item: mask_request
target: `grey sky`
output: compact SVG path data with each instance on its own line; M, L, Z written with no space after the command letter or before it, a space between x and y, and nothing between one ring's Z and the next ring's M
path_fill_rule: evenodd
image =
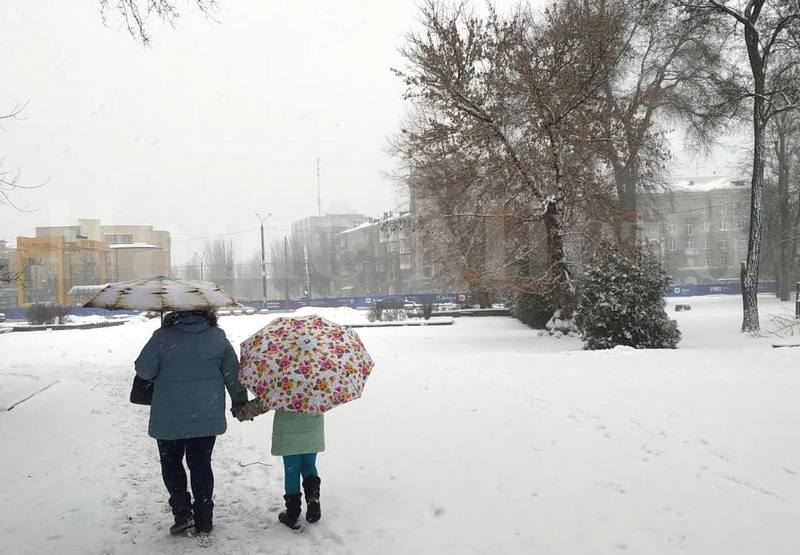
M0 87L0 111L6 111L19 102L29 102L22 121L8 122L0 132L0 152L8 169L20 168L24 185L49 180L45 189L15 194L14 200L38 211L25 214L0 206L0 239L33 234L35 226L74 224L78 218L100 218L106 224L148 224L172 232L175 264L183 262L205 242L186 239L252 229L232 235L239 262L249 261L259 245L255 210L276 213L267 224L272 238L286 234L291 221L316 213L315 158L320 156L323 210L378 214L398 207L393 183L383 177L395 164L385 152L386 140L396 129L404 112L402 85L389 68L401 64L396 48L414 23L416 10L414 1L269 2L262 0L221 1L216 24L179 1L183 14L175 30L154 24L152 46L146 49L132 40L118 25L102 26L96 0L53 2L5 0L0 5L0 49L4 54L4 72ZM679 156L677 174L724 172L728 158L719 152L713 160L690 161L677 145L674 149Z

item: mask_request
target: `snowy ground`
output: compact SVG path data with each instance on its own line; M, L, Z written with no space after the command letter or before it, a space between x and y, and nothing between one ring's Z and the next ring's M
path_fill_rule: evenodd
M461 318L452 327L359 329L377 364L363 399L332 411L326 419L328 450L321 457L323 521L296 534L276 522L282 491L280 460L268 455L271 415L246 424L233 421L215 449L216 518L213 549L201 549L195 539L168 537L170 518L157 462L155 442L146 436L147 409L127 404L133 359L158 322L138 320L121 327L81 331L0 334L0 406L5 408L41 388L50 387L0 417L0 553L374 553L601 554L609 553L790 554L800 553L800 348L772 349L772 338L741 336L738 297L671 300L690 303L694 310L675 314L685 336L679 350L583 352L578 339L542 337L508 318ZM235 345L270 319L269 315L222 317L221 323ZM762 297L762 326L769 323L766 314L794 308ZM270 465L239 466L258 460Z

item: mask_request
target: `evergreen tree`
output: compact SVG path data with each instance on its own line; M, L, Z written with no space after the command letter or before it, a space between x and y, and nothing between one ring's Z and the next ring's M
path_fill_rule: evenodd
M676 348L681 336L677 323L669 318L665 310L664 294L669 283L669 279L659 262L652 254L639 250L631 254L626 255L612 248L597 265L588 269L581 290L576 318L576 323L583 336L586 349L607 349L622 345L638 348Z

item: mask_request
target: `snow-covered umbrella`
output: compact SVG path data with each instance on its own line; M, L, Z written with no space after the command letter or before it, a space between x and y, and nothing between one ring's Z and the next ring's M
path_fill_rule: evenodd
M303 317L277 318L241 344L240 382L258 397L264 410L287 410L312 414L321 414L338 405L359 398L374 364L357 334L351 328L333 323L317 315Z
M210 282L186 280L168 276L156 276L150 278L112 283L107 285L86 303L84 307L114 310L138 310L160 312L198 310L232 306L238 306L236 300L219 286Z

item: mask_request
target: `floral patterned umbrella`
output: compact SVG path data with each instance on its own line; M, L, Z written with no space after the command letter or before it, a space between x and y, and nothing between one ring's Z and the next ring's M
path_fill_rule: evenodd
M259 398L264 409L286 410L315 414L321 414L334 407L360 397L366 380L375 365L358 336L351 328L330 322L317 315L303 317L277 318L241 344L240 381Z

